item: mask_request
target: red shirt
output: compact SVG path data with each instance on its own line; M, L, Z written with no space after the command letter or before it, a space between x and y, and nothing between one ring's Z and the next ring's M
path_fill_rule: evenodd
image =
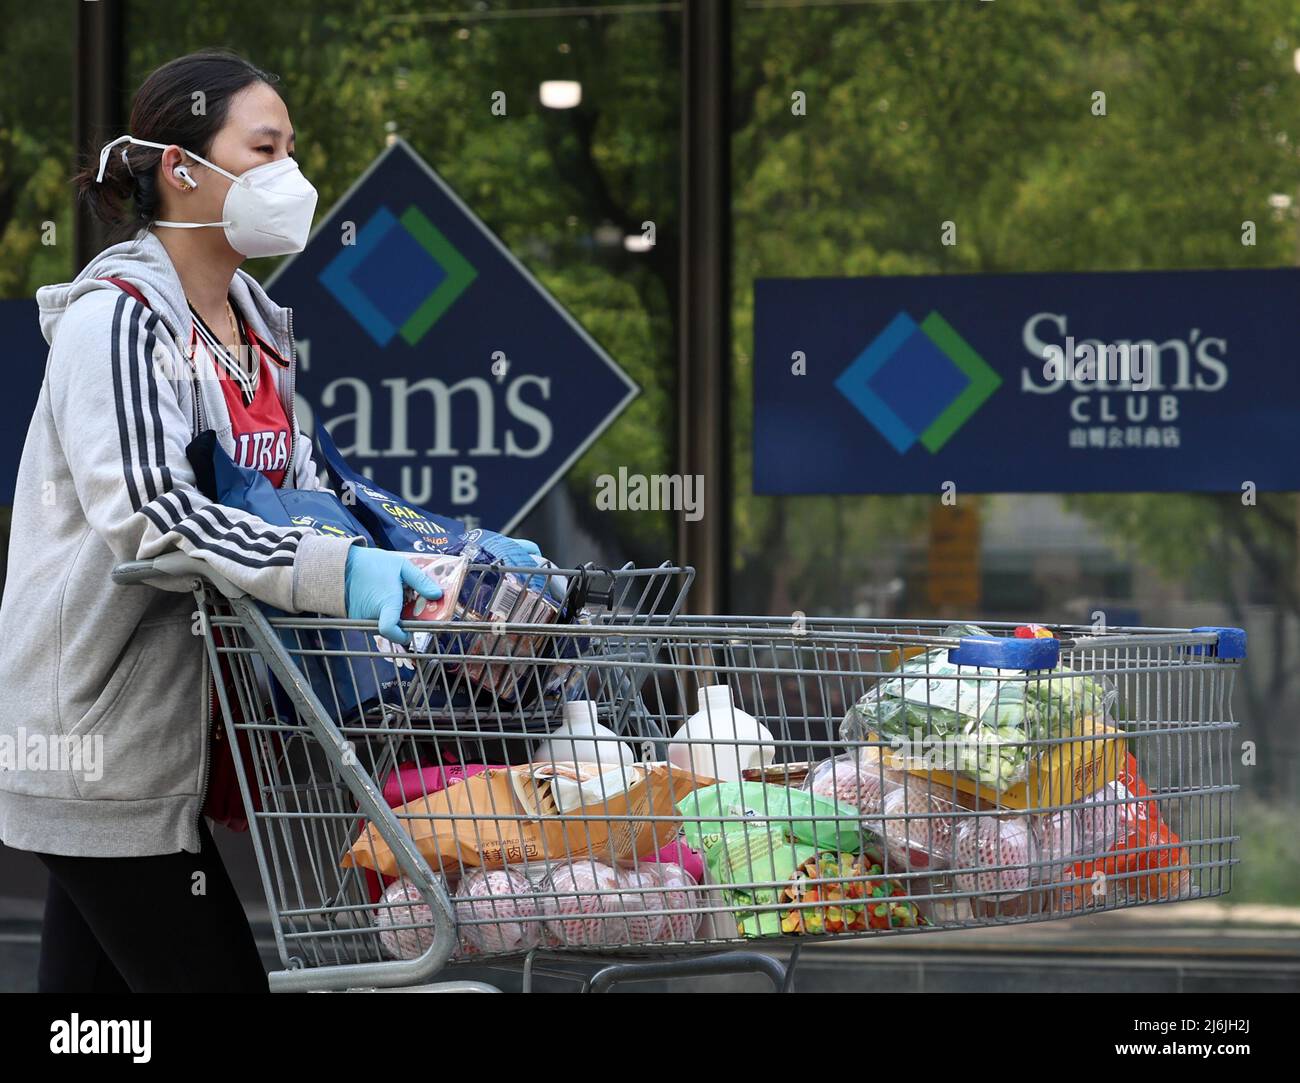
M292 454L292 437L287 417L275 386L271 358L284 367L278 356L268 353L260 340L240 319L240 332L257 358L260 371L256 390L251 400L246 402L245 389L239 380L229 374L229 363L218 360L208 338L200 335L197 319L191 346L195 350L201 344L206 348L218 375L230 418L234 445L233 459L238 465L258 470L277 488L282 484Z
M287 418L275 386L270 364L259 352L260 375L256 392L251 403L245 404L242 391L232 379L221 381L232 424L232 435L235 445L234 461L239 465L259 470L277 488L281 485L289 462L290 436Z

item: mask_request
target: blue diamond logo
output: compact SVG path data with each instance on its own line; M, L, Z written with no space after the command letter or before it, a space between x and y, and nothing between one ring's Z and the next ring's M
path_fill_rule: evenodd
M1001 384L1001 378L937 312L931 312L919 326L906 312L900 312L835 381L835 386L901 455L918 442L935 454Z

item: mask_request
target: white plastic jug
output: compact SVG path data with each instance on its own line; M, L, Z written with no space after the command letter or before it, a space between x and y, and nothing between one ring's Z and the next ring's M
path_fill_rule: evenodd
M635 763L635 755L627 743L617 739L617 734L597 721L596 704L588 700L566 701L563 706L563 720L540 742L533 755L533 762L564 764L578 762L631 765Z
M734 705L730 687L726 685L702 687L698 693L699 710L678 730L668 748L668 760L677 768L698 776L734 782L742 781L742 771L765 766L774 761L776 752L771 732L751 716Z

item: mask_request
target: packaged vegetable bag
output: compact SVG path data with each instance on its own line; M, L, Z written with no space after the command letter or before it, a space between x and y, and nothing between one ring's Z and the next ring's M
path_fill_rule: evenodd
M948 647L933 649L904 661L896 675L882 680L849 709L841 725L841 738L852 743L872 739L874 734L909 752L913 763L924 759L934 770L952 770L1000 792L1027 780L1031 761L1041 748L1025 742L1081 735L1107 718L1118 695L1109 682L1062 667L1028 673L1018 670L956 665L948 660ZM947 634L985 634L976 627L951 628Z

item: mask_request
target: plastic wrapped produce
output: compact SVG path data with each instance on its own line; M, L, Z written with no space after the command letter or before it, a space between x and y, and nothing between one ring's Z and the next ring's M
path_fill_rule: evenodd
M685 911L699 907L701 895L696 879L681 865L665 862L641 867L657 877L662 893L665 908L670 912L664 918L659 938L666 942L683 942L695 939L702 915Z
M865 818L880 813L885 795L900 784L902 774L884 767L878 749L867 747L819 762L812 770L801 788L817 796L829 798L859 810Z
M496 954L526 951L539 945L541 937L540 908L529 879L521 872L508 868L499 870L472 870L466 873L456 893L455 912L462 940L482 954Z
M963 822L957 832L953 848L954 881L959 892L995 897L1027 891L1030 885L1029 864L1032 852L1031 832L1026 817L973 816Z
M648 944L663 941L666 916L661 911L667 910L668 902L662 888L662 883L653 865L618 870L619 886L630 889L624 893L624 898L635 901L637 910L646 910L645 914L629 914L628 920L629 942L633 944Z
M1117 695L1110 683L1060 667L1037 672L1028 679L1023 671L971 666L960 667L949 661L947 647L927 651L902 663L897 674L869 690L846 714L839 733L845 741L861 741L876 736L913 745L940 745L951 762L945 766L1000 792L1026 780L1035 748L1027 741L1078 735L1086 726L1104 720ZM976 627L950 628L952 635L986 635ZM925 755L928 750L918 749L913 755Z
M1060 879L1065 871L1065 862L1077 854L1085 852L1087 844L1080 817L1076 811L1069 808L1031 816L1031 828L1037 848L1038 858L1044 865L1042 876L1046 879Z
M391 884L384 892L375 913L375 924L380 930L380 942L383 949L390 957L397 959L410 959L418 957L433 943L432 914L417 886L409 879L402 877ZM439 881L445 886L445 881L438 877Z
M1087 799L1081 815L1086 837L1091 831L1094 841L1081 858L1069 866L1063 878L1072 882L1061 891L1061 906L1067 909L1077 910L1108 905L1128 894L1142 899L1168 900L1192 897L1193 890L1188 849L1180 845L1179 836L1165 823L1132 754L1128 755L1125 767L1113 782L1108 783Z
M879 822L891 859L902 866L917 869L946 866L951 857L956 809L953 803L937 795L921 780L909 780L907 786L892 790L884 798Z
M882 874L882 868L872 855L822 853L806 859L782 894L782 899L792 905L781 917L781 932L787 935L805 935L859 933L869 930L914 927L927 924L915 904L906 898L906 890L900 882Z
M539 888L541 908L546 917L547 930L560 944L571 947L625 945L645 942L649 927L643 906L634 894L621 892L618 872L610 866L594 860L582 860L557 866ZM641 934L642 940L632 941L633 931Z
M1084 799L1080 817L1084 844L1083 853L1103 853L1110 850L1121 840L1138 830L1141 822L1147 818L1145 806L1123 782L1118 780L1107 783Z

